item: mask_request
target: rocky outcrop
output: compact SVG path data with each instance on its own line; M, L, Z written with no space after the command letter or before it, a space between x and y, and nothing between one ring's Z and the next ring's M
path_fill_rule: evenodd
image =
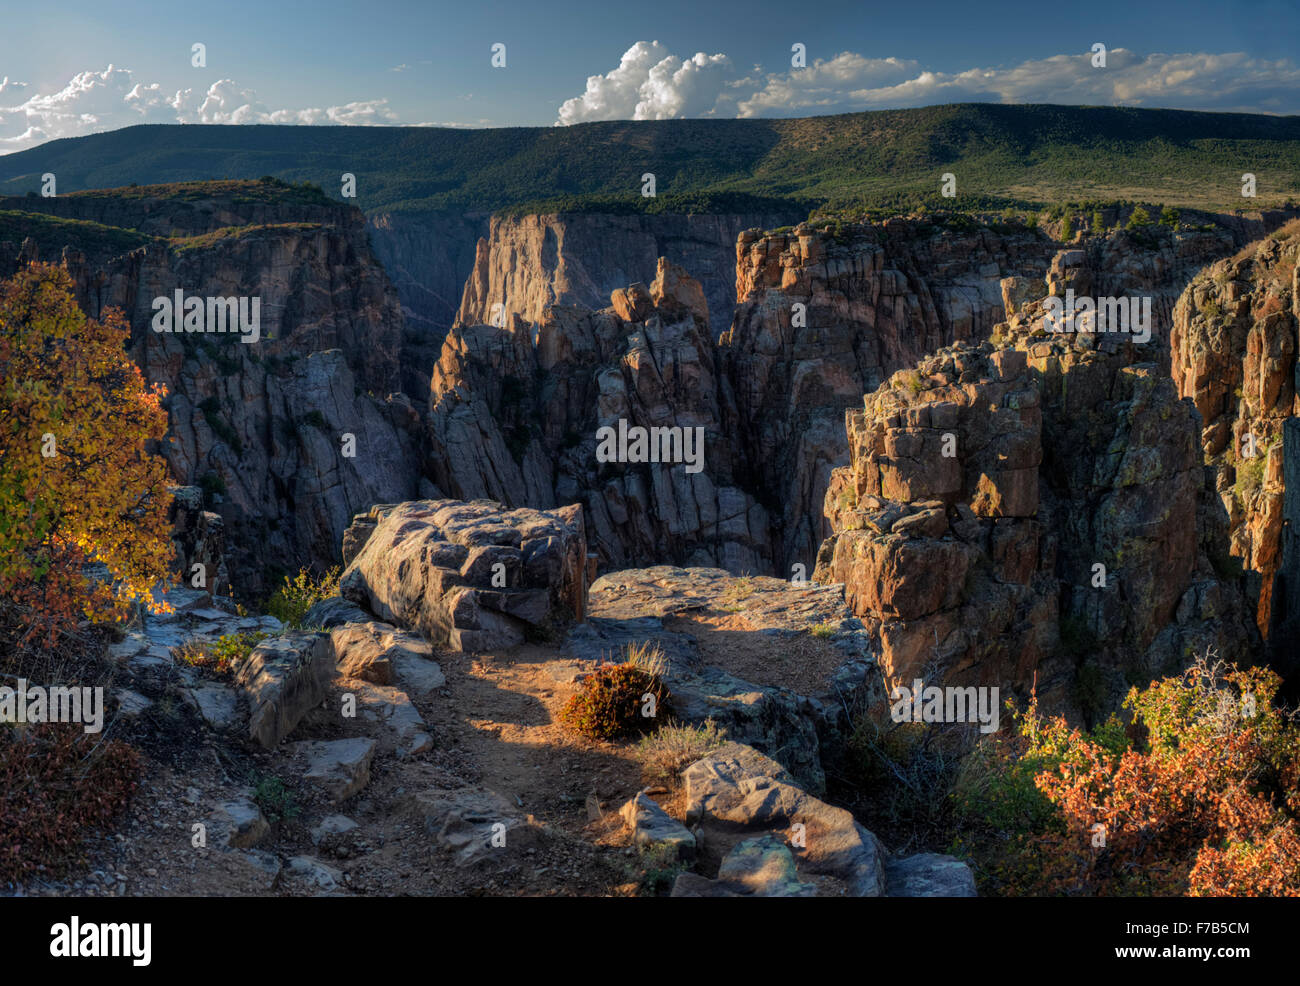
M843 710L883 698L870 638L861 622L849 614L840 588L788 582L769 577L737 578L720 569L657 567L612 572L597 579L590 588L590 619L567 635L564 648L571 661L552 670L557 680L572 681L601 662L632 648L657 650L663 657L662 677L671 695L673 716L685 723L717 725L730 737L782 763L804 789L819 795L826 789L826 762L837 756L841 731L852 728ZM718 636L734 640L737 635L759 638L775 653L799 653L815 627L826 637L817 675L794 662L766 661L772 672L762 683L748 679L748 673L728 663L727 645L718 648L707 625L688 629L669 625L676 617L709 613L726 614L728 630Z
M878 225L799 227L787 234L744 233L736 243L737 308L733 324L720 340L723 365L735 398L743 467L738 480L772 511L772 557L779 574L788 574L796 563L810 570L817 547L829 532L821 518L821 507L832 469L848 461L842 423L844 411L893 372L946 345L965 339L983 339L1005 315L999 283L1004 276L1040 272L1050 256L1050 243L1029 231L998 233L986 228L947 230L923 222L898 219Z
M507 510L495 501L413 501L377 510L374 519L363 517L370 529L362 547L343 574L339 585L345 598L370 610L382 620L419 631L435 643L462 651L482 651L523 643L527 632L585 619L587 591L587 549L581 509L576 505L551 511Z
M171 524L175 571L179 574L183 584L203 589L211 596L229 595L230 575L225 559L226 543L224 523L219 514L204 509L204 493L199 487L171 487L173 499L169 512L169 520Z
M1294 223L1204 271L1186 288L1175 310L1172 338L1172 373L1180 395L1193 401L1203 420L1198 440L1206 462L1213 466L1216 490L1228 514L1231 553L1246 570L1247 585L1260 631L1269 637L1278 625L1295 623L1295 607L1275 606L1275 595L1287 596L1282 581L1300 582L1300 569L1284 570L1284 540L1289 518L1284 508L1287 491L1291 488L1284 432L1288 422L1300 409L1296 396L1297 332L1300 316L1297 263L1300 258L1300 224ZM1295 645L1292 627L1285 640L1272 646L1286 652Z
M644 792L640 792L620 809L620 815L631 832L633 845L646 848L663 847L676 859L690 861L695 856L696 842L694 835L683 825L671 817L652 799Z
M327 684L334 670L334 651L328 636L320 633L301 632L284 634L259 643L236 671L235 682L246 695L251 712L248 735L267 749L274 749L288 735L307 713L325 698Z
M1024 301L990 344L953 346L896 375L846 416L852 464L833 475L824 508L835 532L820 548L815 580L843 583L849 603L879 638L881 667L893 684L915 679L1027 689L1037 677L1038 694L1097 713L1113 706L1130 681L1181 668L1191 655L1212 647L1222 658L1250 660L1251 637L1236 586L1221 577L1212 560L1225 535L1224 519L1199 461L1200 418L1138 345L1120 334L1046 332L1043 301ZM1058 293L1074 282L1068 258L1059 258L1049 271L1048 290Z
M654 282L615 291L610 308L597 312L557 306L547 307L533 333L517 318L507 328L462 325L449 333L433 377L430 414L433 477L447 495L547 508L559 503L583 503L590 545L604 567L616 568L662 560L759 572L769 567L767 513L732 480L737 468L734 408L711 341L702 286L677 267L661 259ZM643 428L651 438L638 455L628 443L603 455L603 428L616 441ZM673 429L665 456L662 429Z
M699 851L699 872L679 875L671 896L975 896L974 878L966 865L951 857L932 854L895 858L849 812L826 803L800 789L779 763L740 743L730 742L682 771L685 794L685 822L693 828Z
M7 201L66 219L58 226L64 241L33 244L22 255L63 263L73 278L82 309L95 318L111 307L123 310L132 327L132 353L149 382L166 386L170 433L161 450L177 482L204 490L203 509L219 515L225 532L230 583L243 598L266 591L273 570L335 564L339 539L353 513L376 502L404 500L418 495L423 436L419 412L398 392L403 323L396 295L367 243L361 212L288 188L243 181L131 190L131 194L99 193ZM260 326L256 343L233 333L156 333L151 327L154 298L172 298L179 289L186 297L259 298ZM129 234L145 244L116 255L104 246L106 235L96 222L111 228L110 244ZM0 245L5 274L19 259L11 245Z
M601 308L612 292L635 282L648 283L655 275L659 258L666 258L690 272L701 283L711 323L720 327L730 322L735 304L734 247L738 234L752 227L773 228L803 217L792 214L619 215L599 214L538 214L493 216L486 239L479 240L455 324L463 326L482 324L509 326L516 314L528 323L538 322L549 305Z

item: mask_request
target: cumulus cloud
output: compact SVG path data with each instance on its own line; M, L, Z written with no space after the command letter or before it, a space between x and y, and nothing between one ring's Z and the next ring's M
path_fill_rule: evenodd
M731 62L726 55L698 53L686 60L673 55L657 41L636 43L623 54L618 67L606 74L588 77L586 92L563 103L559 111L559 123L565 125L593 120L624 119L648 120L714 115L719 98L732 72Z
M104 72L88 71L74 76L60 91L44 94L33 92L31 86L5 78L0 84L0 154L20 150L53 139L76 136L142 123L388 125L398 122L384 99L354 102L322 108L270 109L250 90L229 79L218 80L204 90L164 91L159 84L138 82L131 71L109 65Z
M825 114L959 102L1046 103L1141 106L1209 110L1281 113L1300 113L1300 65L1290 59L1264 60L1241 53L1140 54L1119 47L1108 52L1106 68L1093 67L1091 53L1054 55L1013 65L942 72L926 68L919 61L896 58L870 58L848 51L811 62L807 67L765 74L759 66L745 78L734 78L728 56L698 54L682 62L658 42L637 42L623 56L617 69L588 79L585 93L562 103L556 123L563 125L594 120L693 117L777 117Z

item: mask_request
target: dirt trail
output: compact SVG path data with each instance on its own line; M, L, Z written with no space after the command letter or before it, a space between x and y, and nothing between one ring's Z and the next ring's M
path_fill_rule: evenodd
M145 753L141 784L118 831L94 837L86 846L86 861L57 880L40 875L25 886L25 893L96 895L306 895L323 893L398 895L636 895L636 858L616 812L642 785L634 743L590 742L573 736L558 724L558 712L575 687L555 680L550 669L564 660L556 648L527 645L496 654L440 654L437 658L447 679L445 687L423 700L413 699L434 739L433 751L407 760L376 754L366 789L341 804L331 804L302 776L304 765L294 752L297 741L376 735L375 724L334 714L350 681L338 677L324 706L312 711L280 748L266 752L225 736L213 739L186 706L170 703L147 714L168 722L140 722L135 730L152 732L166 724L170 742ZM467 786L496 792L535 824L511 830L506 852L462 867L432 837L409 804L415 792L465 790ZM283 784L293 814L276 820L251 854L192 846L193 824L206 823L218 804L247 794L258 781ZM248 860L266 852L282 860L309 855L337 871L341 879L331 888L283 868L277 881ZM345 815L359 825L341 845L326 851L314 844L311 829L328 815ZM588 818L591 795L600 806L600 817Z

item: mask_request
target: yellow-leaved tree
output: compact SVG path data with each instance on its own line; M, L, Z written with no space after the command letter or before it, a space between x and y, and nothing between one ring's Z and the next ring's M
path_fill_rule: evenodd
M55 265L32 264L0 284L0 642L50 645L80 618L103 618L118 613L167 575L170 562L167 473L163 459L148 448L163 438L167 425L161 385L148 386L125 350L130 330L120 312L108 311L102 320L90 319L77 307L69 274ZM85 578L82 565L89 560L104 564L112 575L111 585Z

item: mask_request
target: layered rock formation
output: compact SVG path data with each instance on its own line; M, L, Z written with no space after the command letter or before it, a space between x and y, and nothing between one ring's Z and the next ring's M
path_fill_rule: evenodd
M821 505L832 469L848 461L842 413L892 373L943 346L962 339L985 338L1004 314L999 282L1005 276L1041 271L1051 254L1048 242L1027 231L1000 234L987 229L949 231L916 221L892 220L880 225L817 230L805 223L789 234L744 233L736 243L737 310L732 326L720 339L721 360L735 396L744 469L740 480L773 512L773 563L786 575L797 562L810 570L818 545L830 531L821 520Z
M590 546L604 566L618 568L668 559L679 564L717 565L733 571L766 571L770 564L768 519L764 510L735 483L737 422L727 382L720 376L702 287L680 269L661 259L652 286L637 284L615 293L612 307L597 312L561 306L547 307L533 334L520 318L507 327L459 326L450 332L433 375L430 406L431 470L438 487L450 496L548 508L559 503L582 502L586 510ZM677 429L679 461L599 461L601 429ZM691 448L699 453L698 463L683 461Z
M1007 307L1017 314L996 329L995 343L954 345L897 374L846 416L852 463L833 474L824 509L835 531L820 549L815 580L844 583L850 604L878 636L883 670L894 683L922 679L1025 689L1036 680L1040 695L1074 702L1093 714L1112 706L1130 682L1181 667L1192 654L1213 647L1222 658L1250 661L1251 634L1237 587L1217 572L1213 559L1226 543L1226 520L1199 461L1200 418L1157 367L1127 335L1046 332L1043 301L1023 301L1023 284L1007 280ZM1049 292L1078 281L1049 273ZM1060 257L1051 270L1072 270Z
M468 272L456 325L508 325L515 314L530 323L540 321L547 305L571 305L594 309L603 307L612 292L635 282L648 282L655 274L659 258L666 257L700 280L713 326L729 324L735 304L734 247L738 234L752 227L774 228L803 217L792 214L655 215L555 214L492 217L487 237L478 242L472 269Z
M1229 516L1231 553L1242 561L1259 628L1266 636L1279 624L1293 622L1297 614L1273 603L1284 576L1284 535L1288 524L1300 520L1284 511L1286 494L1294 485L1295 467L1288 465L1284 435L1288 422L1300 409L1296 396L1297 332L1300 316L1297 263L1300 258L1300 224L1294 223L1203 272L1186 288L1175 311L1172 340L1172 373L1180 394L1194 402L1204 422L1199 441L1206 462L1214 467L1217 491ZM1300 569L1285 572L1285 579L1300 583Z
M206 508L220 515L225 526L228 564L235 593L245 597L267 590L271 570L334 564L340 536L355 512L376 502L390 502L418 496L423 437L419 413L398 391L403 318L391 286L368 248L362 215L354 208L298 201L299 193L247 182L131 190L131 195L98 194L9 201L69 219L65 242L0 244L6 274L21 257L62 262L74 279L81 307L96 318L110 307L122 310L132 326L132 353L149 381L166 385L171 432L162 450L178 483L203 487ZM260 338L247 344L239 334L157 333L151 329L154 298L172 298L178 289L186 296L259 298ZM103 234L91 221L142 234L146 244L120 255L102 247ZM76 245L81 237L94 245L88 254Z
M365 607L384 621L416 629L436 643L461 651L479 651L507 647L523 642L528 631L548 628L585 618L587 591L587 551L581 508L576 505L552 511L506 510L498 503L436 500L377 507L356 521L361 530L349 539L360 548L339 581L342 597Z

